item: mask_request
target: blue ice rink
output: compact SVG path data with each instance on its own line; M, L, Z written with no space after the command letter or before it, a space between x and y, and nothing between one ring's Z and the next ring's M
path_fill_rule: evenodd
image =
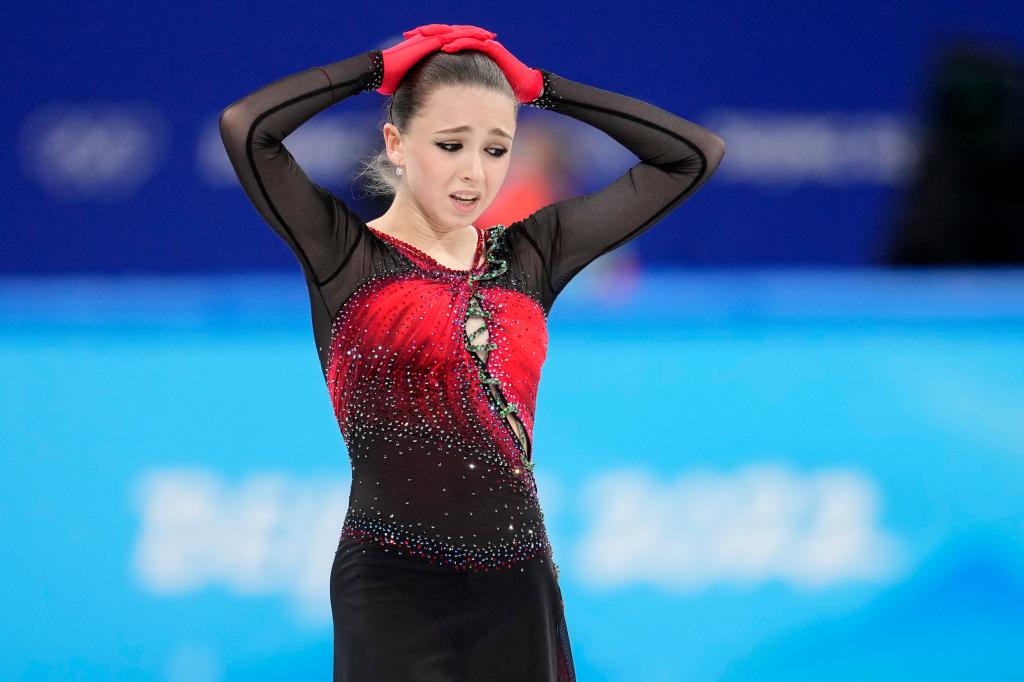
M1024 271L740 270L608 276L595 266L579 276L554 305L534 436L540 494L559 565L577 673L580 681L1024 679L1024 296ZM262 277L9 279L0 281L0 443L5 473L0 508L4 562L0 599L5 625L0 651L0 680L309 680L330 678L331 646L328 575L347 500L350 468L315 355L305 288L298 273Z

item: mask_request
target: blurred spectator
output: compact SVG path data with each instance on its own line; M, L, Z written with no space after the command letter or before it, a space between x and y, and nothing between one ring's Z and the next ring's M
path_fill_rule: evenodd
M896 264L969 264L1024 263L1024 90L1020 56L985 43L958 41L941 50L927 106L920 157L907 186L886 260Z
M491 204L474 223L479 227L489 227L496 224L508 225L551 203L574 194L570 181L570 173L565 160L559 152L559 146L554 137L555 131L540 123L520 119L516 133L509 171L499 193Z

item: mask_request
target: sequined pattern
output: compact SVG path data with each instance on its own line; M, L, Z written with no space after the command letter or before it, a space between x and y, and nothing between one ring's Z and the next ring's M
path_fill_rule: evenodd
M489 230L488 239L487 261L495 266L481 273L469 273L468 282L472 289L469 294L470 303L466 311L467 337L466 349L472 352L478 364L477 375L489 398L493 399L500 417L508 419L513 430L520 450L520 462L532 472L535 467L531 457L530 438L518 416L518 404L507 400L501 387L501 380L493 374L487 364L488 352L499 347L494 342L486 341L476 344L475 339L482 335L488 338L489 331L486 320L492 318L493 314L482 306L484 299L481 290L476 287L477 281L498 277L506 273L508 269L507 261L497 256L503 244L502 237L507 227L503 225L495 225ZM484 323L470 331L470 324L473 317L480 318ZM522 472L518 467L513 470L518 474Z
M374 90L380 87L383 81L384 75L384 66L382 50L376 49L370 51L372 62L371 70L364 79L364 84L361 89L363 92Z
M525 103L529 106L532 106L543 109L552 109L556 101L556 94L554 90L552 75L550 72L544 69L538 69L542 76L542 81L543 85L541 95L532 101Z
M499 286L483 288L480 283L498 279L507 272L507 263L501 256L505 225L478 231L476 256L485 255L483 263L465 271L445 267L414 247L366 225L367 237L403 256L410 267L383 269L363 283L339 311L332 329L328 384L338 422L347 444L352 465L352 488L342 536L377 542L461 570L507 569L528 558L551 559L551 550L533 476L533 465L519 438L528 435L536 399L536 387L546 352L545 318L535 300ZM468 323L474 316L485 319L490 342L475 344Z

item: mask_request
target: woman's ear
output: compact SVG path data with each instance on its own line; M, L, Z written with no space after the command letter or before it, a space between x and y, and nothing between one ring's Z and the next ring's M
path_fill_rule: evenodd
M390 123L384 125L383 132L386 152L389 159L394 166L404 166L404 155L401 148L401 135L397 127Z

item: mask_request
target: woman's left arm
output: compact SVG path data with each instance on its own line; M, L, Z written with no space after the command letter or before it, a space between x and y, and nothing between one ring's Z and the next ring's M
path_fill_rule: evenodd
M514 224L539 253L549 278L551 301L579 271L598 257L635 238L677 207L706 182L719 166L725 151L725 141L709 130L644 101L576 82L539 68L543 76L543 94L527 104L565 114L601 130L638 156L640 161L614 182L596 192L555 202Z

